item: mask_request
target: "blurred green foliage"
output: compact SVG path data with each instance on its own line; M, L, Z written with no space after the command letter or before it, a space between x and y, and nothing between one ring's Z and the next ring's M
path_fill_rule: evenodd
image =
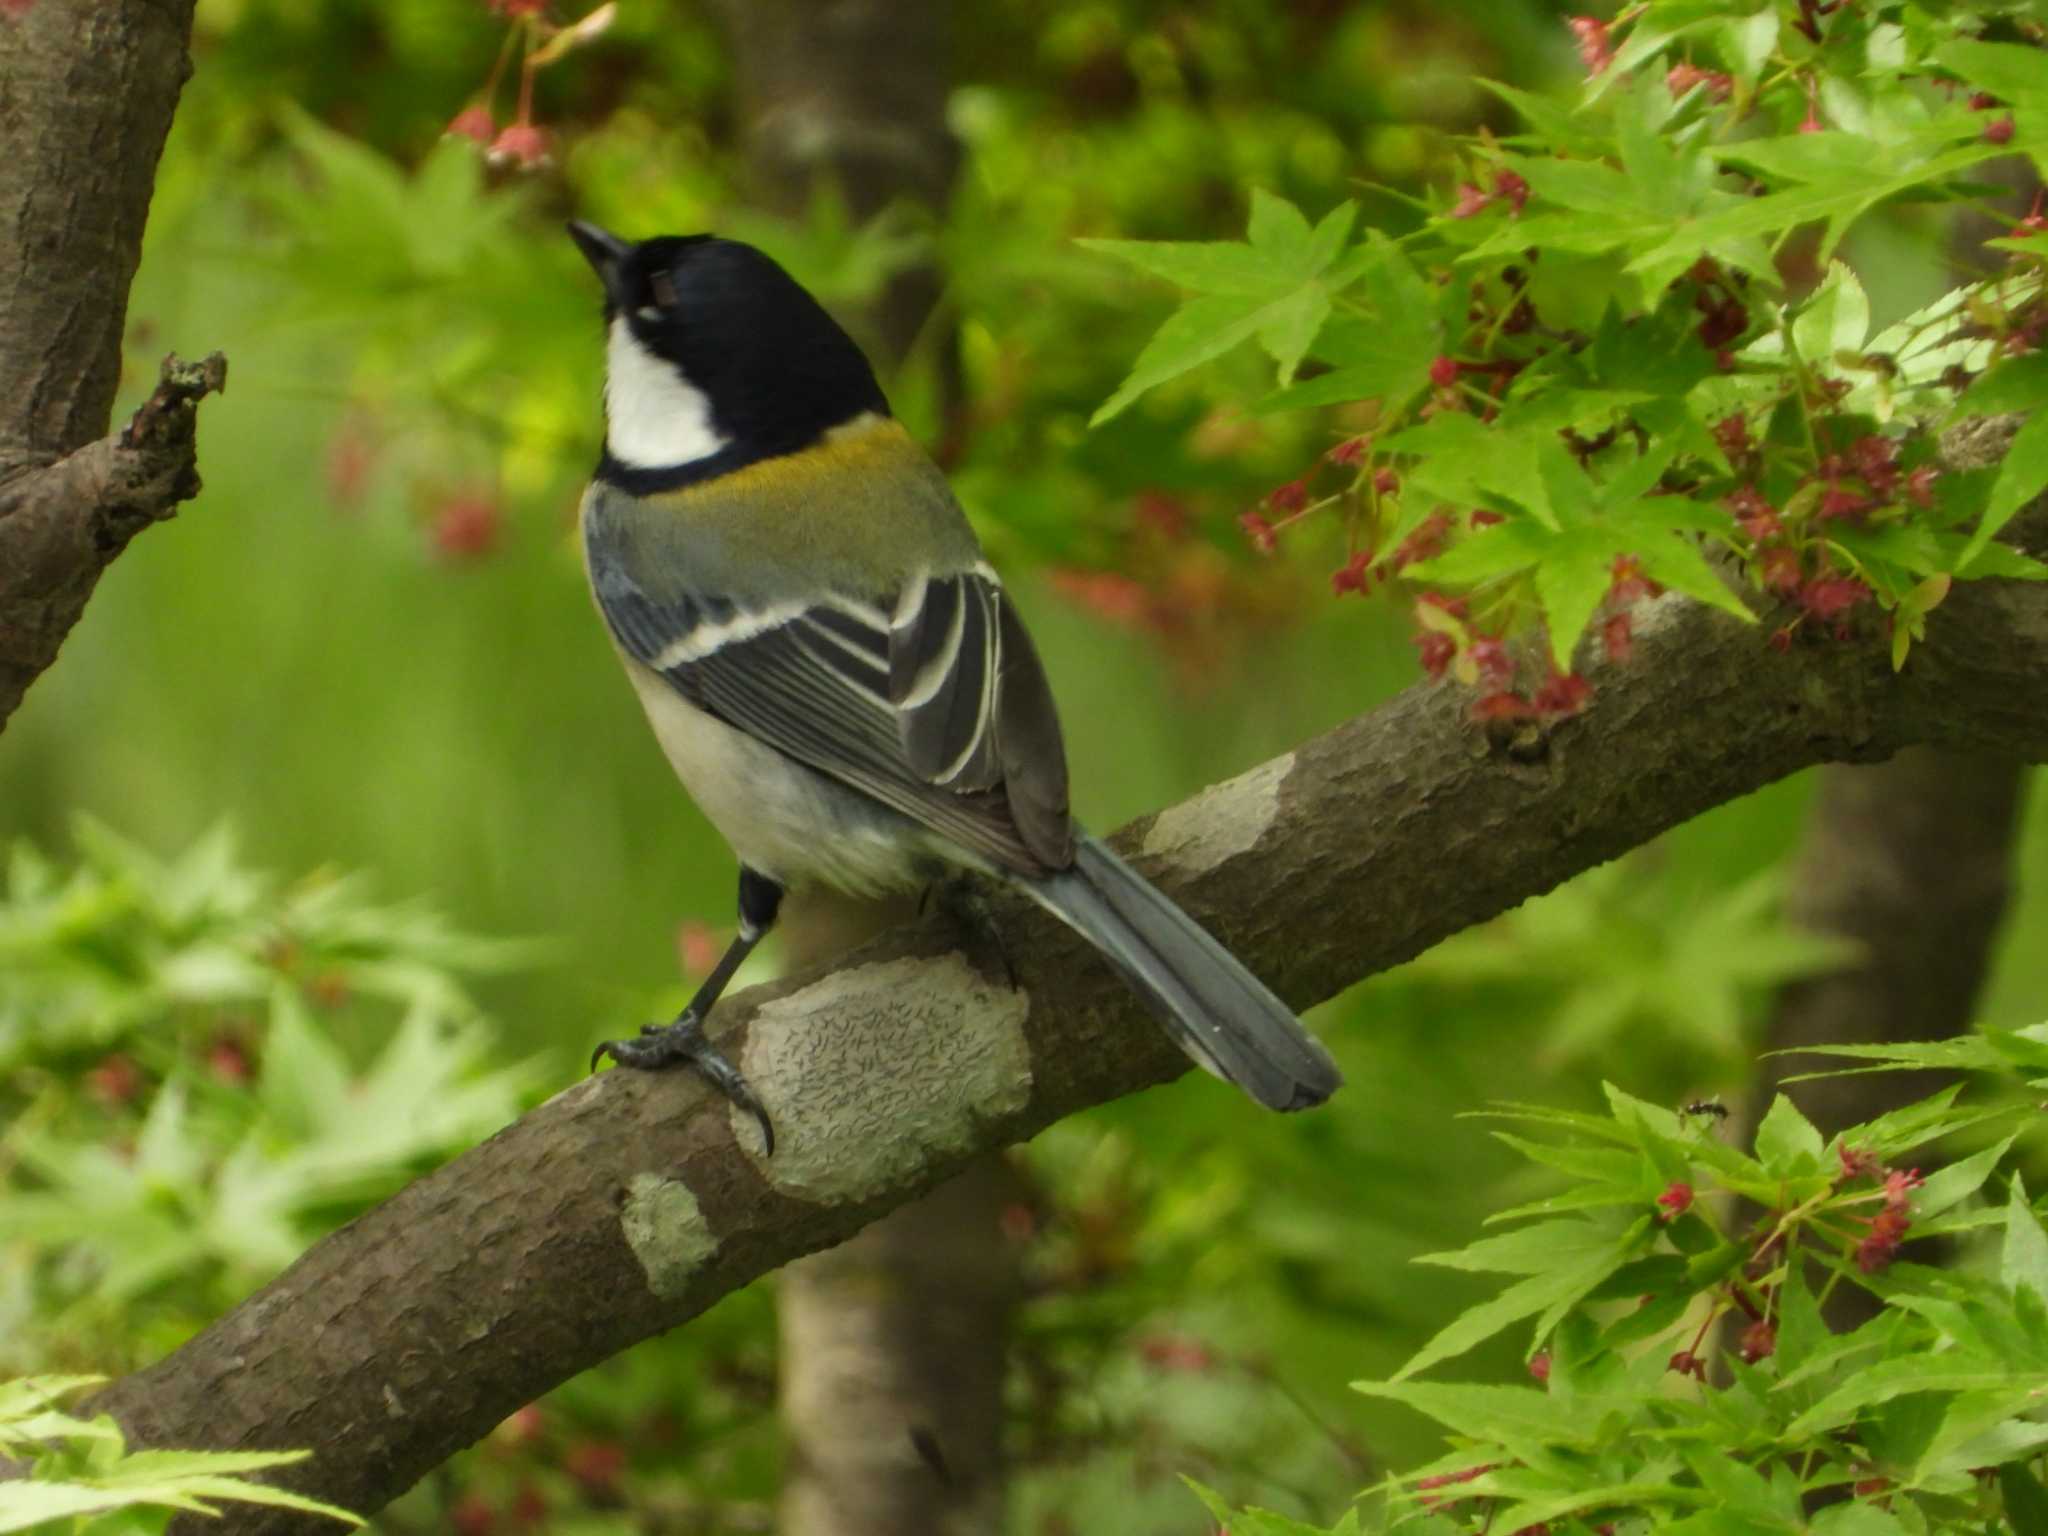
M112 568L61 658L0 737L0 836L23 840L0 912L0 1325L9 1369L120 1368L164 1350L325 1227L573 1076L592 1044L687 994L685 923L730 921L731 857L679 794L606 650L569 533L599 432L597 298L558 221L575 212L634 235L711 226L761 242L832 303L857 307L906 262L936 260L967 376L969 417L952 474L994 557L1022 592L1066 716L1079 814L1107 828L1361 711L1417 677L1405 614L1328 592L1335 545L1260 558L1236 518L1365 421L1350 409L1253 416L1271 373L1247 348L1089 431L1169 305L1154 283L1080 247L1078 240L1234 241L1254 186L1318 216L1355 198L1359 225L1405 239L1457 175L1458 134L1516 123L1479 76L1558 101L1578 86L1571 36L1547 0L1011 0L957 11L950 121L966 155L952 204L855 222L828 188L798 222L748 209L737 151L731 65L709 9L627 0L612 30L537 77L536 117L556 138L553 164L519 176L440 136L489 74L504 28L477 0L221 0L201 8L195 66L163 164L129 322L134 393L166 348L229 353L232 389L203 413L204 496ZM1740 1092L1767 988L1826 957L1778 925L1772 896L1806 796L1795 783L1724 810L1321 1011L1352 1086L1328 1113L1255 1117L1225 1088L1192 1079L1058 1126L1019 1157L1032 1193L1008 1224L1032 1287L1016 1336L1014 1529L1183 1533L1200 1520L1180 1473L1246 1501L1324 1519L1379 1473L1433 1455L1440 1438L1398 1407L1360 1404L1348 1382L1387 1375L1486 1288L1406 1261L1465 1242L1484 1214L1552 1188L1456 1114L1505 1097L1593 1111L1603 1073L1662 1103ZM377 1521L389 1531L763 1529L778 1480L772 1309L760 1286L535 1405ZM1924 304L1942 285L1940 217L1910 208L1861 228L1845 248L1883 322ZM2048 983L2048 810L2037 804L1987 1018L2031 1023ZM466 931L543 938L543 949L487 946L330 875L265 883L248 868L373 871L379 891L425 892ZM936 359L921 346L888 383L908 421L937 434ZM323 1115L359 1093L390 1111L352 1162ZM1477 1375L1521 1369L1499 1339L1462 1362Z
M242 1476L304 1460L307 1452L201 1452L150 1450L127 1453L120 1428L107 1415L85 1420L65 1411L61 1404L101 1381L100 1377L47 1375L0 1383L0 1455L24 1464L24 1473L0 1484L0 1531L40 1531L78 1536L143 1536L162 1531L174 1511L218 1515L222 1502L246 1502L329 1516L346 1527L363 1524L351 1513Z

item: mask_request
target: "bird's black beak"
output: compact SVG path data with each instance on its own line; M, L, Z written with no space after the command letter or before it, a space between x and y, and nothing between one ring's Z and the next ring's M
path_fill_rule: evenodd
M616 307L619 303L618 282L622 263L631 248L628 243L593 223L578 220L567 223L567 230L581 252L604 284L608 302Z

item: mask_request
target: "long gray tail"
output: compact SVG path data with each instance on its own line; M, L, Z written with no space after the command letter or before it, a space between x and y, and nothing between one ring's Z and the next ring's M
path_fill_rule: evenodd
M1075 866L1051 878L1026 884L1031 894L1096 946L1156 1014L1175 1041L1199 1065L1239 1087L1264 1106L1287 1112L1323 1103L1343 1081L1337 1066L1290 1009L1203 929L1100 842L1084 835L1079 839Z

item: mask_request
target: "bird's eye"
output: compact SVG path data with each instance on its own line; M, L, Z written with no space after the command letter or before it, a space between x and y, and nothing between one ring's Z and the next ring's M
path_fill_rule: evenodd
M664 310L673 309L678 301L678 296L672 275L665 271L658 271L652 275L649 281L650 292L657 306Z

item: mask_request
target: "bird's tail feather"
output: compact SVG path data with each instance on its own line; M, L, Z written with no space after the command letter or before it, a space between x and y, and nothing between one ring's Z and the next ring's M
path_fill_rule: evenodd
M1271 1109L1296 1110L1323 1102L1343 1081L1333 1061L1286 1005L1191 918L1094 837L1080 837L1074 867L1030 886L1038 900L1094 944L1151 1008L1180 1047L1198 1063Z

